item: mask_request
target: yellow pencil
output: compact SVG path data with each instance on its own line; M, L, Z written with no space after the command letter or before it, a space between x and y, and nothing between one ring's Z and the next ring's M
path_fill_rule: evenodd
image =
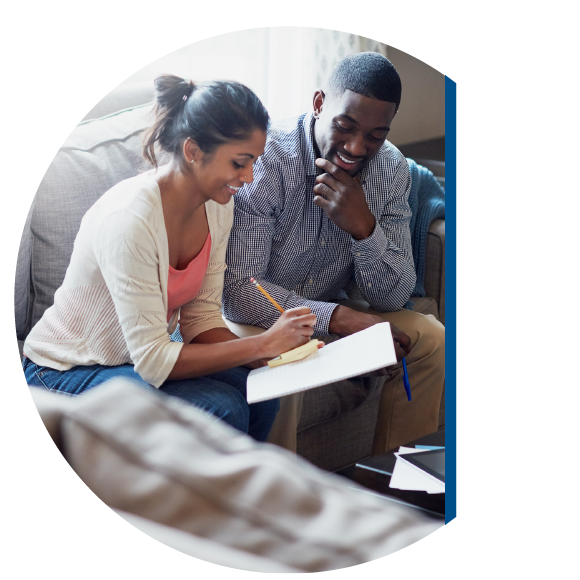
M250 280L265 297L281 312L279 313L284 313L284 310L266 290L252 277Z

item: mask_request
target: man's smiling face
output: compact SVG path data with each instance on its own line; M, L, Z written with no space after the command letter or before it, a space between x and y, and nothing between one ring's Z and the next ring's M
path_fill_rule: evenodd
M321 156L346 171L349 175L353 176L360 172L369 161L376 155L387 136L397 108L396 104L368 97L346 90L340 95L326 95L321 91L316 92L314 98L314 114L316 118L314 129L315 140Z

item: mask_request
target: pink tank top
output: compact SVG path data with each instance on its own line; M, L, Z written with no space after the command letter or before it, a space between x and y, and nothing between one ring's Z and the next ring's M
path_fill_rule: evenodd
M198 255L188 264L187 268L181 270L177 270L169 266L168 285L168 308L167 321L169 321L175 310L186 304L195 298L199 292L208 266L211 247L211 235L209 232L202 249Z

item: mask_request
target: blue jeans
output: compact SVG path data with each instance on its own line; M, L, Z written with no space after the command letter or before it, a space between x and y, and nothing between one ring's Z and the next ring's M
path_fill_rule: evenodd
M246 381L250 370L242 366L201 377L181 380L168 380L158 390L166 394L175 396L208 412L241 431L248 434L258 441L265 441L268 435L279 408L279 399L274 399L248 405L246 398ZM88 366L76 366L66 371L61 371L37 365L25 356L22 363L28 385L75 396L99 385L114 377L122 377L133 381L146 388L157 391L153 386L145 382L135 370L133 365L107 366L98 365Z

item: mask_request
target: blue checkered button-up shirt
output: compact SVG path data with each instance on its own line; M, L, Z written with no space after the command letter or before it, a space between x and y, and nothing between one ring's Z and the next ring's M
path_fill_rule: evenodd
M368 205L376 219L375 229L368 238L357 241L331 221L323 210L313 203L315 178L321 171L315 164L313 137L314 119L312 113L275 124L269 132L265 152L254 165L254 182L243 186L235 196L235 213L226 259L228 267L225 274L223 301L225 316L232 321L268 328L279 318L279 312L249 281L253 275L285 310L299 306L308 306L317 317L315 332L318 336L327 334L330 318L336 305L328 301L347 297L343 290L353 275L361 293L373 308L382 312L399 310L407 302L414 287L415 275L409 229L411 214L408 203L411 179L407 162L395 147L386 142L360 174Z

